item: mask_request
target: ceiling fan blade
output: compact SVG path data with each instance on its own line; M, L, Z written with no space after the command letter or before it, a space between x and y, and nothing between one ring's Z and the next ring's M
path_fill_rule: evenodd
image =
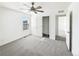
M38 12L34 11L35 14L38 14L36 13Z
M23 5L29 8L30 8L30 6L24 3Z
M43 7L39 6L37 7L35 8L37 9L41 9Z
M43 12L45 11L39 10L35 10L39 12Z
M31 9L20 8L20 10L29 10Z

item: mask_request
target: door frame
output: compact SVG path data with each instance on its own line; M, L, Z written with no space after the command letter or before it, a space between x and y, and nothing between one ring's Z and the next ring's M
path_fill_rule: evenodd
M69 37L70 35L69 41L70 39L69 45L69 49L71 53L72 51L72 11L71 11L69 16L70 18L69 17L70 25L70 34Z
M48 17L49 18L49 16L43 16L42 19L42 37L44 37L43 34L43 19L44 17ZM49 33L48 36L47 34L48 38L50 37ZM50 19L48 19L48 20L49 20Z
M56 32L55 37L57 37L58 31L58 17L65 17L66 15L67 14L63 14L61 15L56 15L55 20L56 18L55 25L55 30L56 28L55 34ZM56 40L56 39L55 38L55 40Z

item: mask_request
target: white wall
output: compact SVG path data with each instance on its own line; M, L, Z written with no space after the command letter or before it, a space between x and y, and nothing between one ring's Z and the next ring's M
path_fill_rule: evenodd
M73 55L78 56L79 56L79 3L75 2L76 3L73 3L69 6L67 16L68 14L68 21L69 19L69 14L71 10L73 15L72 22L72 51ZM67 42L67 46L69 47L69 40L65 41Z
M29 34L30 34L30 28L27 30L23 31L22 23L21 16L26 15L27 16L29 16L23 13L18 12L7 8L1 7L0 8L0 46L12 41L13 41Z
M55 21L56 11L52 12L52 15L50 15L50 16L49 20L50 18L49 23L49 29L50 39L56 40L55 39Z
M43 28L42 28L42 18L43 16L49 16L49 35L51 36L49 38L55 40L55 30L56 28L55 28L55 24L56 22L55 21L56 20L56 15L59 15L57 14L58 10L57 9L54 9L50 11L50 10L45 10L45 12L44 13L38 13L38 14L36 14L36 15L32 14L33 17L32 17L32 22L34 22L31 24L33 26L32 28L34 29L32 30L32 34L42 37L42 30ZM36 20L35 19L36 19ZM33 24L34 23L34 24ZM36 25L35 25L36 24Z
M42 17L45 16L49 16L49 31L50 39L56 40L55 39L55 13L54 11L52 15L51 12L47 11L44 13L39 13L35 15L36 14L32 14L32 19L31 17L32 21L31 19L32 23L31 26L32 24L32 34L38 36L42 37ZM35 19L35 17L36 17L36 18Z
M37 31L36 28L36 14L32 13L31 14L31 34L33 35L37 35L36 32Z

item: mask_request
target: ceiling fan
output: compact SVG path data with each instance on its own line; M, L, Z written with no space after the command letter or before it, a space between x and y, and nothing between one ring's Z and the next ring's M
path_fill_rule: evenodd
M30 7L26 4L23 5L30 8L31 9L24 9L27 10L34 12L36 14L39 12L43 12L41 13L45 12L41 10L38 10L43 8L40 6L35 7L35 3L33 2L30 4L33 6ZM21 7L21 9L22 9L22 8Z

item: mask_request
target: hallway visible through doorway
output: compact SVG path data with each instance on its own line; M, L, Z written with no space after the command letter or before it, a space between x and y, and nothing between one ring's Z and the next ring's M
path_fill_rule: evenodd
M49 16L44 16L42 19L42 25L43 23L42 29L43 27L42 33L43 37L49 37Z

